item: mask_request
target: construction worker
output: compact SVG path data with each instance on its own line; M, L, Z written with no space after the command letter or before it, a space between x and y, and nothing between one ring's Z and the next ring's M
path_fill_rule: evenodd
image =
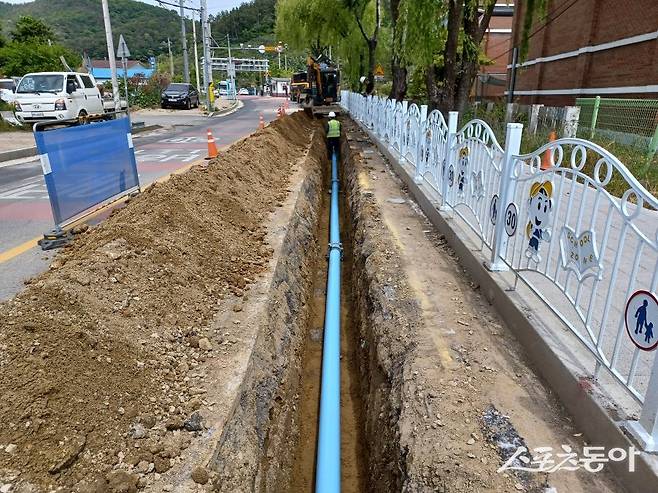
M215 88L214 83L211 81L208 88L211 107L210 109L209 107L209 111L213 111L214 109L215 96L214 92Z
M329 155L330 159L334 150L338 158L340 147L340 140L341 124L336 118L335 112L331 111L328 116L329 118L326 129L327 133L327 141Z

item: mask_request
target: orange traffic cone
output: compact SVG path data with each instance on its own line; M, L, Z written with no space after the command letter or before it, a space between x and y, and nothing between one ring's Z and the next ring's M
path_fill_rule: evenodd
M551 149L547 149L542 156L541 165L541 170L546 170L552 167L552 162L553 150ZM554 130L549 133L549 142L555 141L557 137Z
M282 116L282 107L280 107L282 106L278 107L277 112L277 118L281 118Z
M264 129L265 125L263 114L261 113L259 116L259 129Z
M210 129L207 130L208 148L208 155L205 159L211 159L217 157L218 153L217 147L215 141L215 140Z

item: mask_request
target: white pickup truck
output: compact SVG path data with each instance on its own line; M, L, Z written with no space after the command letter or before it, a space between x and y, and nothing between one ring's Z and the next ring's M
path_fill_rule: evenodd
M82 116L103 114L105 110L102 98L93 76L85 73L61 72L28 73L20 81L16 89L15 98L15 112L17 119L23 123L72 119Z

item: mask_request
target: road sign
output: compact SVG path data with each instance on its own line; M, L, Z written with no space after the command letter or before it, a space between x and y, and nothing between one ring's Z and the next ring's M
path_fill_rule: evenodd
M505 230L508 236L513 236L516 232L518 225L518 210L516 204L510 203L506 208L504 217L505 223Z
M117 57L120 58L129 58L130 56L130 52L128 47L122 34L120 37L117 52Z
M374 70L374 75L376 76L383 77L385 74L384 70L381 64L377 64Z
M236 74L236 68L235 63L231 61L227 65L227 73L229 77L230 78L234 78Z
M284 46L280 44L276 46L275 49L278 53L282 53L284 50Z
M266 48L265 45L260 45L258 48L259 53L263 54L266 52Z
M658 301L653 293L645 290L637 290L629 299L626 305L625 314L625 323L627 333L633 343L640 349L644 351L654 351L658 345L658 327L654 327L658 322Z

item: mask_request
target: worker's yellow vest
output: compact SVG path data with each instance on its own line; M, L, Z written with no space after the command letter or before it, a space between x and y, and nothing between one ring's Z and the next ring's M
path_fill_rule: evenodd
M340 129L341 125L339 121L337 120L330 120L328 123L328 130L327 137L330 138L339 138L340 136Z

